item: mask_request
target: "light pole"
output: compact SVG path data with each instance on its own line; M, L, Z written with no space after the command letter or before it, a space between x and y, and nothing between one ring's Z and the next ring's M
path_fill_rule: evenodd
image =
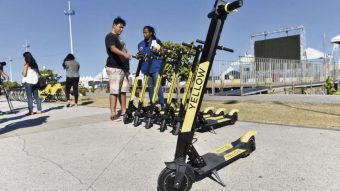
M70 0L68 0L68 10L66 10L65 9L64 14L68 16L69 22L69 26L70 38L70 42L71 52L73 55L73 47L72 32L72 27L71 16L75 15L75 11L73 10L71 10L71 5Z
M22 46L25 48L25 52L28 52L28 48L30 48L30 45L29 45L27 40L25 40L25 44Z
M9 57L9 61L10 73L10 82L12 82L12 61L13 61L11 57Z

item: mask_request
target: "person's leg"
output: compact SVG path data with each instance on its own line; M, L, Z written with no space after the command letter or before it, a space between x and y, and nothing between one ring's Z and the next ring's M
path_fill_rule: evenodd
M110 95L109 98L111 113L111 118L112 120L115 119L116 115L116 109L117 101L117 97L119 97L120 89L119 91L120 85L120 79L121 79L120 75L121 70L119 69L114 68L106 67L106 70L109 80Z
M33 88L33 94L35 101L36 99L37 108L38 112L36 113L41 113L42 111L41 100L39 96L38 95L38 85L33 85L32 90Z
M65 91L67 103L67 107L69 107L70 103L70 94L71 84L71 80L68 76L66 79L65 86Z
M74 77L73 86L73 91L75 99L75 103L77 106L78 102L78 94L79 96L78 92L79 78L80 77L76 77L75 79Z
M125 114L126 110L126 93L128 93L130 89L129 80L127 75L124 75L122 82L120 97L121 113L123 115Z
M164 95L162 85L160 85L158 92L158 101L162 108L164 107ZM157 82L157 78L156 76L156 80ZM158 74L157 75L158 77Z
M30 84L26 83L25 86L26 93L28 106L28 110L29 110L28 114L33 114L33 108L32 93L32 84Z
M150 103L152 102L152 98L154 93L154 83L155 85L154 81L154 77L153 79L154 73L151 73L149 77L148 83L149 97Z
M117 99L118 95L116 94L110 94L109 99L110 103L111 115L112 120L116 115L116 107Z

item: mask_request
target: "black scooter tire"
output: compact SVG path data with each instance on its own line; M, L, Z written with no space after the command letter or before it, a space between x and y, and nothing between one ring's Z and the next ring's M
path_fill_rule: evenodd
M140 125L139 118L139 116L134 116L134 126L136 127Z
M152 123L152 119L150 118L149 117L146 121L145 127L146 129L150 129L153 125Z
M125 114L123 118L124 125L125 124L127 124L132 122L131 118L132 119L128 114Z
M167 128L166 124L166 120L162 120L161 123L160 128L160 132L164 132Z
M175 125L175 126L172 132L173 135L178 135L181 129L181 123L179 122L178 121Z
M186 172L183 178L182 184L180 185L179 189L175 189L174 184L176 170L167 168L164 168L161 172L158 178L157 187L157 191L171 191L175 190L182 191L188 191L191 189L192 185L194 182L194 181Z

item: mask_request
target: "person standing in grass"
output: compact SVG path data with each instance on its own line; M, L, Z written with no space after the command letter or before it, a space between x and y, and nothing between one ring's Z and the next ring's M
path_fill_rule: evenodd
M75 59L74 55L70 53L66 56L62 65L63 67L66 71L66 76L65 91L67 103L66 107L70 107L70 90L72 86L73 88L73 93L75 100L75 106L79 105L78 104L78 92L79 76L80 78L79 72L80 66L78 62Z

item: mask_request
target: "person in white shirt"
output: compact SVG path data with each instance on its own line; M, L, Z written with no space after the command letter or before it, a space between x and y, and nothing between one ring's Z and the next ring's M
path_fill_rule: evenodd
M38 87L39 69L37 64L35 60L30 52L26 52L23 54L24 60L24 67L22 73L23 77L23 81L25 84L26 93L27 97L28 108L29 112L25 115L32 115L34 114L33 109L33 105L32 94L33 94L35 101L36 99L37 107L37 114L41 114L42 113L41 100L38 95Z

